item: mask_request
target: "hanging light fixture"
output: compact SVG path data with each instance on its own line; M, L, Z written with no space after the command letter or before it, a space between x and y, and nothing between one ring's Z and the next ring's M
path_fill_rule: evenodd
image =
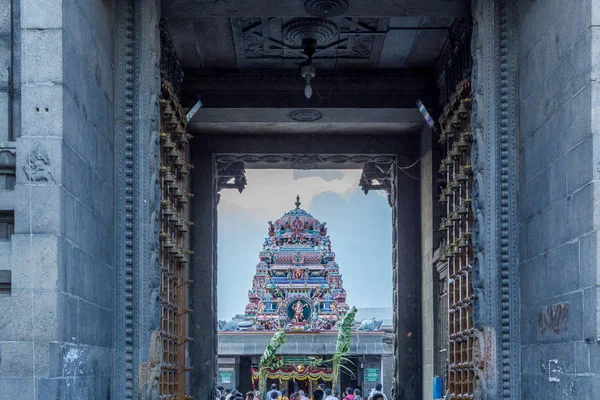
M311 85L311 81L316 75L316 70L312 63L312 56L314 55L316 48L316 40L312 38L303 38L302 41L302 45L304 50L304 54L308 57L307 61L301 64L301 75L304 80L305 78L306 85L304 90L304 94L307 99L311 99L313 91Z

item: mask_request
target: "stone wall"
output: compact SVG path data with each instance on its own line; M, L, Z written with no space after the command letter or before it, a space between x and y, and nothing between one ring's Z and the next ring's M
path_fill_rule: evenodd
M13 191L0 190L0 208L14 210L15 233L11 236L8 267L12 274L11 296L0 297L0 397L24 399L89 398L109 399L113 369L114 254L113 177L113 114L114 42L112 1L77 2L51 0L43 2L13 1L19 8L19 51L24 62L20 64L21 120L14 120L21 132L16 142L16 184ZM0 25L4 26L4 8L0 7Z
M434 214L433 193L434 187L432 183L437 172L433 165L432 132L429 127L424 127L421 136L421 159L420 163L421 175L420 187L421 203L421 262L422 270L421 293L422 323L422 349L423 371L422 377L423 399L432 399L432 387L434 351L434 287L435 283L434 274L434 268L432 259L434 250L433 235L434 230L433 223Z
M113 364L115 291L114 244L114 117L114 46L115 38L113 1L95 1L90 2L63 1L63 18L65 22L62 33L63 66L63 129L62 158L63 166L61 196L62 209L59 248L61 259L58 272L58 290L59 310L66 315L57 322L63 325L64 343L53 344L58 352L63 354L63 360L53 360L63 367L63 377L70 382L69 369L74 365L86 372L81 376L75 372L70 386L95 398L106 398L110 395ZM69 360L68 355L77 354L79 359Z
M598 395L591 390L600 384L600 353L598 343L598 271L598 229L600 222L598 211L599 182L598 109L600 102L597 79L599 63L598 55L600 11L600 0L557 1L518 1L518 42L520 126L519 149L519 186L518 201L521 301L521 362L522 370L521 389L523 398L592 399Z

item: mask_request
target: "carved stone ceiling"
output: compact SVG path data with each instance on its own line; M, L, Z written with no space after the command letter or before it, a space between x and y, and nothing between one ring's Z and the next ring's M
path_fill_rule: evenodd
M304 7L305 0L171 0L163 2L162 11L184 69L245 69L249 68L288 69L296 68L305 58L297 38L298 30L285 28L300 18L317 18L308 14ZM427 68L433 67L448 36L448 31L456 17L469 15L469 0L347 0L348 8L342 15L327 19L327 26L319 30L314 64L317 68L338 69L352 69Z

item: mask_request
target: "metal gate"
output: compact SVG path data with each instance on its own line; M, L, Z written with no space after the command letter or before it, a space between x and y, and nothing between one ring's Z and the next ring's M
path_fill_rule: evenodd
M439 171L446 179L446 185L441 194L440 201L446 204L446 215L442 220L439 230L446 233L446 247L439 260L447 263L448 277L447 281L448 323L448 399L464 400L473 398L476 377L473 360L473 352L475 336L472 315L473 292L471 267L473 258L473 251L471 239L473 218L471 209L472 193L472 170L470 161L472 137L471 126L471 105L472 99L470 81L466 80L460 83L457 90L448 103L440 120L440 135L439 140L445 147L446 157L442 160Z
M191 368L186 364L187 343L191 340L188 336L188 314L192 311L187 307L188 301L187 287L191 282L188 278L188 261L190 253L188 242L188 231L191 224L189 220L188 203L190 197L188 175L191 166L188 162L188 141L191 137L187 134L185 116L169 82L163 81L161 86L162 96L160 102L161 110L160 157L161 161L160 174L161 205L160 226L161 249L160 254L160 300L161 306L160 329L162 348L162 360L159 386L161 399L170 400L192 399L186 392L186 374Z

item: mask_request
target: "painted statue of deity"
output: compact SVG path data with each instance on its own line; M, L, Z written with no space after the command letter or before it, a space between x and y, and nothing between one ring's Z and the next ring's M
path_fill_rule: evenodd
M294 320L297 322L301 322L304 320L304 316L303 311L304 313L304 308L308 307L308 305L298 300L294 305L292 309L293 309L294 313Z

